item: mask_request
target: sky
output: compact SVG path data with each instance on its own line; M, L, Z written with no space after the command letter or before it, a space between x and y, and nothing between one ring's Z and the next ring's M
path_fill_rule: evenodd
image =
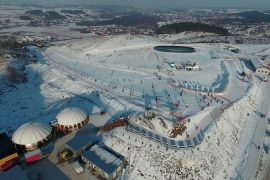
M228 8L263 8L270 9L270 0L0 0L0 2L5 3L24 3L47 4L54 4L83 5L87 4L92 5L90 4L97 5L126 5L138 7L153 8L211 8L215 7Z

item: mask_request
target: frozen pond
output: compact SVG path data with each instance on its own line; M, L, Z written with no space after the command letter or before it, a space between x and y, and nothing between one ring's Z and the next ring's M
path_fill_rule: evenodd
M157 46L153 48L156 50L162 52L180 53L191 53L195 52L195 49L191 47L183 46Z

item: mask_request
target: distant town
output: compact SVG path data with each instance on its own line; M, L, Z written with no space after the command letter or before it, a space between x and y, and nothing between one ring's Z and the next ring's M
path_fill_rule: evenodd
M167 9L139 8L127 6L83 5L35 5L31 4L15 5L0 3L0 180L97 180L170 180L174 179L205 180L233 180L244 179L269 180L270 176L270 52L270 10L264 9L213 8L203 9Z
M204 34L200 38L196 37L189 37L180 41L187 42L199 41L204 42L233 42L238 44L243 43L269 43L270 33L270 12L266 10L252 10L222 9L176 10L159 11L153 10L145 12L138 9L127 7L101 7L103 6L79 8L52 7L48 11L46 7L36 7L14 6L2 5L1 10L3 15L0 18L0 36L12 36L26 40L23 36L36 36L42 32L52 39L59 39L56 32L53 31L56 27L64 32L78 32L77 37L82 37L86 35L96 35L105 36L129 33L134 34L155 35L159 28L168 24L174 24L187 22L192 23L198 23L221 27L225 29L229 32L230 36L215 36L215 39L209 37L213 35ZM205 32L206 28L200 27L195 32ZM185 33L189 33L189 29L185 29ZM194 32L194 29L190 29L190 33ZM177 33L174 31L170 31L171 34ZM36 41L44 41L42 39ZM8 13L10 7L10 12Z

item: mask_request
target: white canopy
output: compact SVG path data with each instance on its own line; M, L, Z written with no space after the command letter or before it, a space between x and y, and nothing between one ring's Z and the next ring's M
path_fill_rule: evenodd
M57 121L59 125L70 126L70 125L72 126L80 123L87 119L87 113L77 108L67 108L58 113L58 115L56 117Z
M12 141L17 144L24 145L33 144L43 140L49 136L51 134L52 128L49 124L38 122L29 122L25 124L24 124L17 129L14 133L12 137Z

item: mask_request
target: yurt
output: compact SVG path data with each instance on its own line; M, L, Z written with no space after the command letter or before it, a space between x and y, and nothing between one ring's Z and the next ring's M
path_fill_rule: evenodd
M78 108L66 108L57 114L56 119L58 124L58 128L63 131L67 131L70 132L78 129L83 127L87 124L88 120L88 116L87 113L82 110Z
M52 127L49 124L40 122L29 122L25 124L24 124L17 129L14 133L12 137L12 141L18 146L22 146L26 148L26 150L34 150L38 148L41 145L45 143L49 140L52 131Z

